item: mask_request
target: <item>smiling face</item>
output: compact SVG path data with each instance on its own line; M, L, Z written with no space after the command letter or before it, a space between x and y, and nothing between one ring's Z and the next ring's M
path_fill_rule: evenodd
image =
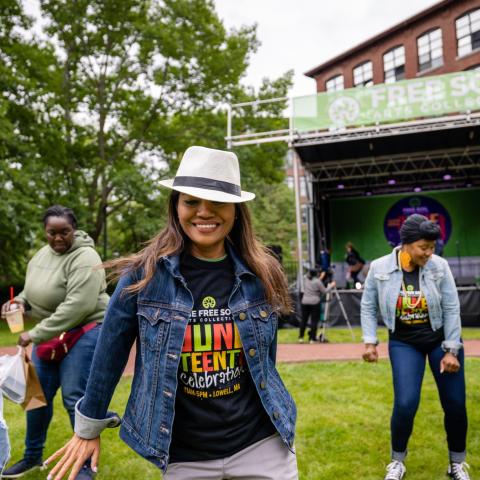
M45 229L48 245L56 252L60 254L64 253L72 246L74 239L74 234L75 230L69 221L66 217L51 216L46 219Z
M434 252L435 248L435 240L429 240L421 239L409 244L404 245L405 250L410 254L412 260L410 262L423 268Z
M206 200L182 193L180 193L177 206L178 217L182 229L191 241L191 249L190 253L194 256L202 258L219 258L225 254L225 248L224 243L225 239L230 232L234 224L235 218L235 205L232 203L223 203Z

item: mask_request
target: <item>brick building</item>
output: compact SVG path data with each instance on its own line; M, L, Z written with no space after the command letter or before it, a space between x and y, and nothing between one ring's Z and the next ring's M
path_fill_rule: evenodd
M475 70L480 71L480 0L443 0L305 73L316 81L316 95L294 99L294 138L292 145L307 176L307 190L312 192L307 207L309 262L313 264L321 249L330 248L341 280L343 273L344 244L352 240L368 260L387 252L393 243L386 238L389 225L399 222L407 209L429 212L433 219L438 203L442 205L453 226L445 231L445 256L449 258L455 276L480 276L480 227L472 210L480 201L480 75ZM388 219L392 209L407 202L394 219ZM467 86L462 92L454 87L461 84ZM456 102L465 93L465 104Z
M389 83L404 79L412 79L424 76L439 75L447 73L480 68L480 0L444 0L373 37L305 73L316 80L317 92L331 91L360 86L368 86L374 84Z

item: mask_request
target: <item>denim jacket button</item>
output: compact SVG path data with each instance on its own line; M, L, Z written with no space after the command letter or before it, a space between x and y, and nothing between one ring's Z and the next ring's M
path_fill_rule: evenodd
M274 419L277 420L279 419L280 415L281 414L277 411L274 411L273 414Z
M260 311L260 315L262 318L266 318L268 315L268 313L266 311L262 310Z
M256 353L256 350L254 348L250 348L248 352L250 357L254 357Z
M242 311L239 315L239 319L241 320L245 320L246 318L246 314L243 312Z
M260 387L263 391L266 387L266 383L263 381L261 381L260 386Z

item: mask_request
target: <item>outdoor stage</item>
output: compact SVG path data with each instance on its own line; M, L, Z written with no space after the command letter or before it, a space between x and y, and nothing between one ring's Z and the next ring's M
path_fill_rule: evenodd
M472 287L457 287L460 301L462 326L467 327L480 327L480 287L470 286ZM340 290L339 288L338 292L346 311L349 320L352 325L360 325L360 303L363 290ZM329 316L329 325L347 325L341 312L338 300L334 295L331 301Z

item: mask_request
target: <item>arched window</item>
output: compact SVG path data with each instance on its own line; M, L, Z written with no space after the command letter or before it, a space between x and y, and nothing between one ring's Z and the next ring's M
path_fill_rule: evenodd
M326 81L326 91L329 92L343 90L344 88L344 79L343 75L337 75L333 77L332 77Z
M458 56L464 56L475 50L480 48L480 9L476 9L458 18L455 23L456 23L457 51Z
M401 80L405 78L405 50L403 45L394 48L385 53L383 57L384 67L384 79L385 83L392 83Z
M353 79L355 87L360 86L369 86L373 85L373 66L371 61L366 61L356 66L353 70Z
M420 72L438 67L443 65L443 51L442 32L440 28L438 28L428 32L417 38L418 64L418 69Z

